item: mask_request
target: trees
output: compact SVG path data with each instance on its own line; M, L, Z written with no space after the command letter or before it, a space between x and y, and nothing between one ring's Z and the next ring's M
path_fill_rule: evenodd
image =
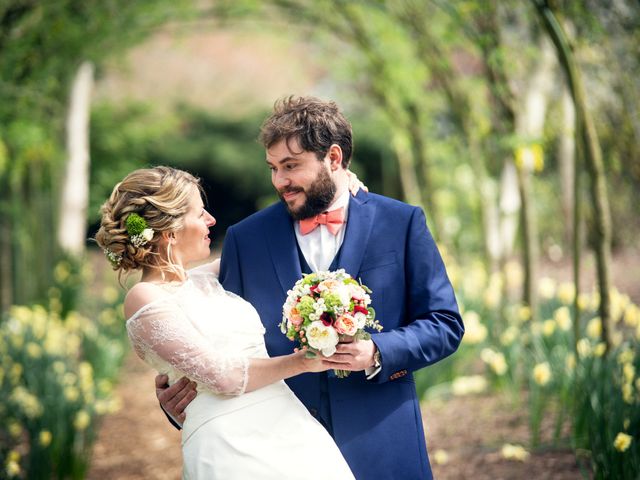
M187 14L189 2L148 1L128 2L123 0L95 1L64 0L53 2L41 2L29 0L7 0L0 8L0 230L0 310L5 311L10 304L43 301L53 280L53 266L61 252L56 239L60 186L67 154L62 141L65 127L62 119L67 108L71 80L82 61L98 62L137 42L159 25Z

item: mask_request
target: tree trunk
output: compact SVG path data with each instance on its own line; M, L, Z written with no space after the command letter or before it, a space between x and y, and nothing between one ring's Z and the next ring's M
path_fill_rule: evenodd
M536 150L531 144L520 147L520 163L518 167L518 181L522 204L522 213L521 218L522 228L524 277L523 301L530 307L532 318L537 318L537 273L539 258L538 232L532 191L533 172L536 168ZM552 46L549 41L542 39L540 43L540 54L523 99L523 106L516 111L516 132L518 136L525 139L529 142L539 142L543 135L548 99L553 87L555 61Z
M67 138L68 160L65 171L63 182L58 229L58 242L63 251L76 257L81 257L84 252L86 232L86 222L89 197L89 124L91 92L93 83L93 65L85 61L79 68L73 81L67 125Z
M398 161L400 178L406 203L422 206L422 201L417 178L415 171L413 158L409 138L406 130L400 127L392 129L392 144Z
M575 159L576 155L575 130L575 110L569 89L565 87L562 93L562 122L559 141L558 155L558 159L560 174L562 213L564 228L563 246L565 251L569 251L574 241L574 206L577 200L575 190Z
M611 346L610 335L610 296L611 276L610 272L611 252L611 222L602 155L595 127L588 108L580 71L576 65L573 53L569 45L565 32L557 20L547 1L542 2L532 0L541 18L543 24L554 44L570 88L576 109L576 130L578 134L577 141L582 142L583 151L590 182L590 193L594 214L595 250L600 301L599 311L602 324L602 339L608 352Z

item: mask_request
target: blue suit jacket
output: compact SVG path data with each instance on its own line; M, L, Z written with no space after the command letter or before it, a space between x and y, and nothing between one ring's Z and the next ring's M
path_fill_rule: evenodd
M381 353L382 370L373 380L367 380L363 372L354 372L345 379L336 378L333 373L305 374L287 380L288 385L313 414L328 409L330 418L322 417L357 479L423 479L432 477L427 454L419 405L412 372L445 358L457 349L464 332L455 297L439 252L429 232L421 209L381 196L361 191L350 199L348 221L337 265L372 289L372 305L385 330L371 336ZM266 329L266 345L271 356L291 353L294 346L279 330L286 293L302 275L292 220L283 204L279 202L255 214L228 229L223 248L220 279L225 288L243 297L257 309Z

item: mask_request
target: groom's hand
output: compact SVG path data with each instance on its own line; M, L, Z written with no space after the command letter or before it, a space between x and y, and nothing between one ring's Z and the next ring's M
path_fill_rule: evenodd
M371 340L361 340L353 341L352 337L341 341L336 347L336 353L324 360L324 364L329 367L335 369L354 371L364 370L375 365L374 356L376 349L375 343Z
M183 377L172 385L168 386L168 376L163 374L155 376L156 395L163 409L176 421L183 425L186 418L185 409L188 404L196 397L196 383L190 381L185 377Z

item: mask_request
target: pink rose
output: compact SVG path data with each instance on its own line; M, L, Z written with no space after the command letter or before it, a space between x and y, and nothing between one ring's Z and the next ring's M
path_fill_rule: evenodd
M291 323L292 323L297 326L301 325L303 321L303 317L302 316L298 314L293 314L290 319Z
M347 335L351 336L355 334L357 330L357 326L354 317L349 314L344 314L336 319L334 326L335 330L340 334Z

